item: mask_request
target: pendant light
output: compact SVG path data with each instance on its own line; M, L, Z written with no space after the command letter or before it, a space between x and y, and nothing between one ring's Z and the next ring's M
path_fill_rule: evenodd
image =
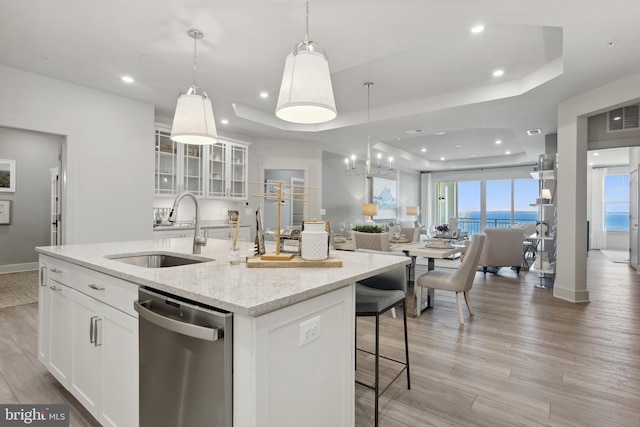
M365 82L364 84L367 88L367 156L364 170L358 170L356 164L356 156L352 154L351 159L345 158L346 172L349 176L359 176L364 175L367 179L371 179L374 176L384 176L396 171L393 167L393 157L388 157L388 167L384 167L381 160L382 155L378 153L376 165L373 165L371 157L370 130L370 87L375 84L371 82Z
M328 59L323 49L315 42L309 40L309 4L307 0L306 5L306 36L286 58L279 96L275 113L278 118L289 122L305 124L313 124L326 122L335 118L337 114L328 63Z
M203 89L196 85L197 59L197 40L201 39L205 36L201 31L194 29L190 29L187 33L190 37L194 39L194 51L193 84L181 93L178 99L172 127L171 136L171 140L181 143L199 145L215 144L217 141L217 134L211 101Z

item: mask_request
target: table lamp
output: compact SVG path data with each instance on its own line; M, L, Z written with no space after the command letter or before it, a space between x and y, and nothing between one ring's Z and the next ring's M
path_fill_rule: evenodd
M374 224L373 218L372 217L376 215L377 215L377 211L378 207L376 204L363 204L362 207L362 215L367 216L370 218L365 221L367 224Z
M541 192L541 198L544 204L545 203L550 203L551 201L551 194L550 189L542 189Z

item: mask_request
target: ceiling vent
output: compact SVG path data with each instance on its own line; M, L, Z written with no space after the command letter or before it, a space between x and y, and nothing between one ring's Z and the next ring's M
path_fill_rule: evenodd
M411 130L406 130L405 133L411 135L419 134L420 133L424 131L421 129L413 129Z
M637 130L640 126L639 105L633 105L625 107L619 108L607 112L607 132L613 132L636 129Z
M541 134L541 130L539 129L531 129L526 131L529 136L539 135Z

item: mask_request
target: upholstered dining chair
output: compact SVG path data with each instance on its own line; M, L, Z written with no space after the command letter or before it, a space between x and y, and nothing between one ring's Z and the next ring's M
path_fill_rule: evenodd
M377 233L369 233L356 231L352 231L353 239L354 240L356 249L367 249L372 250L383 251L387 252L390 251L389 238L389 232Z
M358 348L356 343L356 352L361 351L375 356L374 369L374 385L355 380L359 384L374 390L375 396L375 426L378 427L379 409L379 398L400 375L406 370L407 378L407 388L410 389L410 380L409 357L407 329L406 300L407 283L406 278L406 270L403 266L360 281L356 283L355 302L356 317L367 316L375 316L375 349L373 353L369 351ZM405 361L398 360L385 356L381 356L379 350L380 316L398 305L402 305L404 325ZM380 357L397 363L404 366L384 389L380 392L379 363ZM377 251L359 249L355 252L376 253L392 256L405 256L404 253Z
M461 299L463 295L470 314L474 315L470 301L469 292L472 287L480 256L486 237L484 234L477 234L472 236L471 241L465 253L465 257L458 269L449 271L437 270L433 270L423 274L418 277L415 284L415 289L417 301L422 301L422 288L428 288L430 293L434 290L444 290L456 293L457 310L460 324L464 324L464 319ZM418 310L418 317L420 314L420 310Z

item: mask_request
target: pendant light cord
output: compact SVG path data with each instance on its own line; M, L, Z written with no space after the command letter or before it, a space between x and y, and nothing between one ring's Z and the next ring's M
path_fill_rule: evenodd
M307 0L306 3L306 29L304 42L307 43L309 40L308 33L309 35L309 1Z
M194 86L197 86L196 80L197 72L197 37L193 37L194 41L194 57L193 62L194 60L193 73L193 78Z

